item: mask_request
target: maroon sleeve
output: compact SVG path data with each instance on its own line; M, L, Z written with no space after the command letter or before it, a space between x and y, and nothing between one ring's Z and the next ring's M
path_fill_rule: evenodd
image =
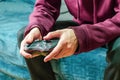
M116 14L111 18L105 20L105 21L97 23L92 25L90 24L84 24L76 27L72 27L72 29L73 29L78 40L79 46L75 54L77 54L81 52L84 52L92 50L106 44L107 43L113 39L119 36L120 36L120 11L119 13L120 9L119 6L116 10Z
M29 32L32 28L37 27L33 25L37 25L41 32L42 36L46 35L51 29L54 24L56 20L59 15L60 10L61 0L36 0L36 1L33 12L31 14L29 17L29 22L28 27L27 25L25 32L25 36L28 32L29 34Z

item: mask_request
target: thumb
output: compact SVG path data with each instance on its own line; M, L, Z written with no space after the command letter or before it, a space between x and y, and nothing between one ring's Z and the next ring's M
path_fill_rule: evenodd
M27 36L26 39L26 43L30 44L31 43L33 42L33 35L31 34Z
M53 38L59 38L61 34L61 31L59 30L51 32L50 32L45 36L42 38L45 40L49 40Z

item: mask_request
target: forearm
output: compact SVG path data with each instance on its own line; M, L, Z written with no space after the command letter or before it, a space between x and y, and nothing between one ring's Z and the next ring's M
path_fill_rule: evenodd
M61 2L61 0L54 0L56 1L52 0L54 1L50 0L36 0L36 1L33 12L31 14L29 17L29 23L26 29L25 34L29 33L29 32L33 27L34 29L34 25L37 25L40 30L41 30L41 34L44 36L45 35L50 31L56 20L59 15L60 6Z
M76 27L72 27L72 28L74 31L77 37L79 44L78 50L75 52L78 53L88 51L94 49L103 45L107 43L118 36L120 36L120 13L117 13L116 15L111 18L105 20L105 21L97 23L92 25L93 24L84 24L80 26Z

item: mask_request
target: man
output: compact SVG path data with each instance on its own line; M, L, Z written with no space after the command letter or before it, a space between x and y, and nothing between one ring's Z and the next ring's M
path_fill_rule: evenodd
M118 37L120 36L120 0L65 0L67 6L69 11L73 16L74 17L73 21L77 22L79 25L75 27L71 26L68 26L68 28L58 30L54 31L51 32L52 29L59 15L60 10L61 0L36 0L35 6L33 11L31 15L30 16L30 20L28 26L26 27L23 41L21 43L20 52L26 59L27 64L31 73L31 76L33 80L40 80L38 79L45 80L54 80L54 73L53 73L49 62L53 59L58 59L76 54L83 52L89 51L104 45L110 42L111 40L111 42L108 46L108 56L107 58L109 62L109 64L105 72L104 80L120 80L120 76L119 78L120 73L119 64L120 66L119 53L119 46L120 41ZM56 37L60 39L56 47L44 58L37 55L32 55L24 51L24 45L27 43L31 43L35 40L38 39L42 40L40 39L48 40ZM41 60L44 59L44 62ZM48 74L45 76L43 75ZM48 76L48 78L45 77Z

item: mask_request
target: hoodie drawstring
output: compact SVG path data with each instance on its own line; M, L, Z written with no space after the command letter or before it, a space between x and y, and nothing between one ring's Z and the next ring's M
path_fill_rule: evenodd
M94 24L97 23L97 19L95 18L97 18L96 11L96 0L93 0L93 22Z
M79 22L80 18L79 20L80 16L80 5L79 0L77 0L78 8L77 15L77 19Z
M97 23L97 19L96 8L96 0L93 0L93 22L94 24ZM78 7L77 16L77 20L81 19L80 18L80 0L77 0Z

